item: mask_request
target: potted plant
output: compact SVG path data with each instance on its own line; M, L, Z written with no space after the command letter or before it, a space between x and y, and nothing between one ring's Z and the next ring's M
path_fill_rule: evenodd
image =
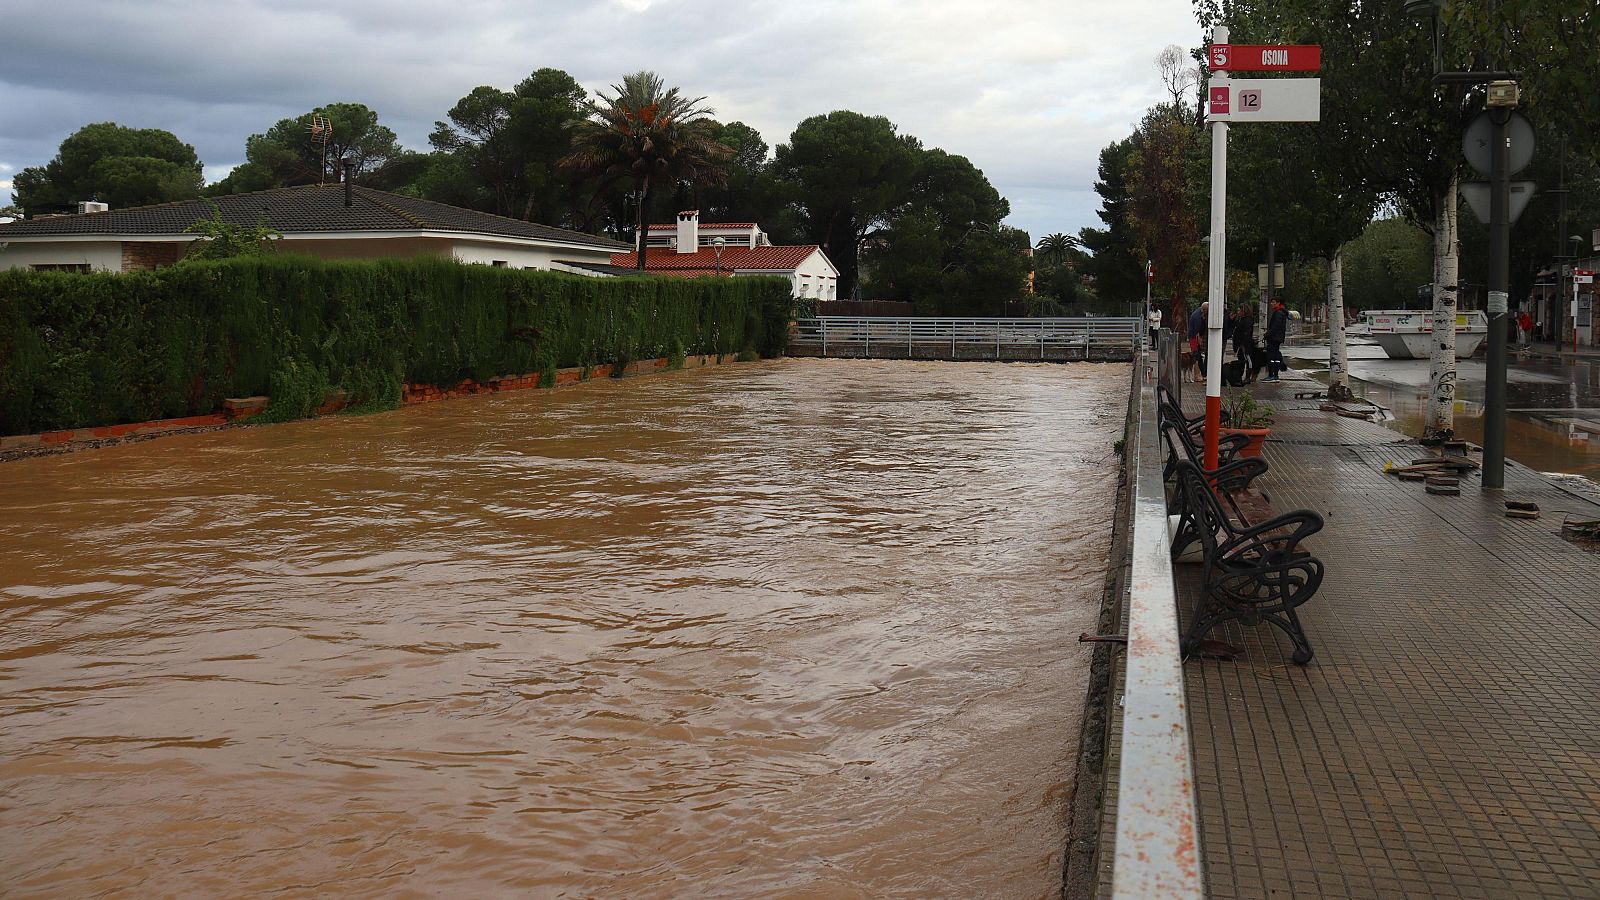
M1270 432L1273 416L1273 408L1256 402L1249 391L1237 390L1224 395L1223 420L1226 424L1220 429L1222 434L1237 433L1246 435L1251 441L1239 452L1239 457L1259 457L1266 438Z

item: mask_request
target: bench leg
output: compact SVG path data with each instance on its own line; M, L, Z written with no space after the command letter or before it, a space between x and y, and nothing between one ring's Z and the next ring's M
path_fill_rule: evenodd
M1293 609L1289 609L1282 613L1266 614L1262 618L1282 630L1295 646L1295 650L1291 657L1292 661L1299 665L1306 665L1312 659L1314 654L1307 637Z

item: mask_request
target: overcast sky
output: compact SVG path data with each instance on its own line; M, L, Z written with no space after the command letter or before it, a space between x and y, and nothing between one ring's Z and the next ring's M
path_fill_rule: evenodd
M372 107L408 148L425 151L432 124L477 84L509 88L540 66L563 69L592 91L606 88L628 72L650 68L693 96L706 95L720 120L750 123L776 148L806 116L842 109L883 115L925 143L970 158L1011 202L1010 223L1038 236L1098 224L1092 187L1099 148L1123 136L1161 93L1153 59L1168 44L1196 45L1200 36L1188 0L1015 0L979 2L844 0L794 2L639 0L501 2L412 0L4 0L0 17L0 206L9 201L10 179L19 168L47 163L65 137L91 121L167 129L195 147L212 182L242 160L245 136L329 102L360 102Z

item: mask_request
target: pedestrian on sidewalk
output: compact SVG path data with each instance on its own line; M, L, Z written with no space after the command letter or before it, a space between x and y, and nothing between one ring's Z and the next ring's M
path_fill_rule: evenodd
M1288 315L1287 309L1281 299L1275 299L1269 317L1265 337L1268 354L1268 376L1264 381L1275 382L1279 381L1279 372L1286 367L1281 352L1281 346L1286 338Z
M1518 346L1525 348L1529 346L1534 325L1533 319L1526 309L1523 309L1517 317L1517 322L1519 331L1518 340Z
M1202 383L1206 378L1206 370L1207 336L1209 300L1202 302L1199 306L1189 317L1187 324L1191 354L1194 360L1198 374L1194 381Z
M1147 317L1150 347L1155 348L1157 341L1157 335L1162 323L1162 316L1160 311L1156 306L1152 305L1147 312Z
M1232 322L1231 333L1236 359L1241 362L1241 380L1247 383L1254 381L1259 368L1254 362L1258 349L1254 331L1255 315L1249 307L1245 306L1237 311Z

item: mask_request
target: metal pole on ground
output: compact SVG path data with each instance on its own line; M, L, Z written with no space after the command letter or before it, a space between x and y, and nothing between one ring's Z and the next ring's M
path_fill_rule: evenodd
M1145 320L1148 322L1151 312L1153 273L1153 260L1147 258L1146 273L1146 299L1144 313ZM1151 343L1154 349L1154 339L1152 338Z
M1217 469L1219 450L1221 398L1222 333L1225 301L1226 217L1226 178L1228 126L1226 122L1215 121L1210 124L1212 145L1211 225L1209 249L1209 292L1204 448L1204 464L1207 469ZM1222 26L1213 27L1213 44L1228 44L1229 29ZM1226 82L1228 77L1225 71L1212 76L1214 82Z
M1506 332L1509 292L1509 175L1510 163L1507 127L1516 99L1513 85L1509 103L1502 101L1490 108L1492 126L1488 299L1489 339L1486 378L1482 487L1487 491L1504 488L1504 462L1506 435ZM1495 93L1492 84L1490 103L1496 104Z

